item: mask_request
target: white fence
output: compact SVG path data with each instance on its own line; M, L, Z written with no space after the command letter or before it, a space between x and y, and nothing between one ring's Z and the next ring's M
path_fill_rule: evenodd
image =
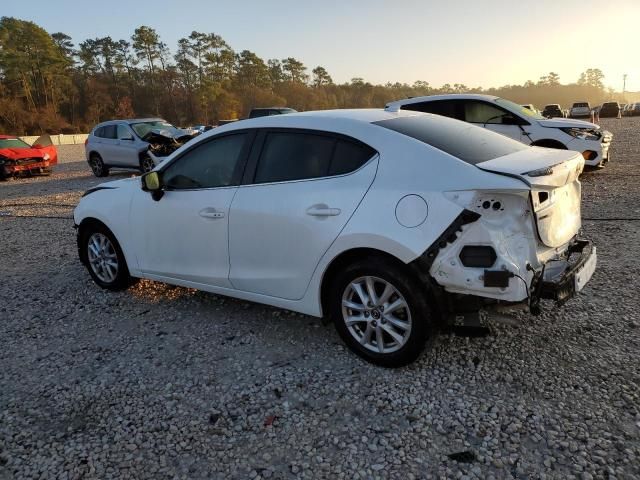
M57 134L53 135L50 135L53 145L66 145L83 144L88 137L88 134ZM38 136L24 136L20 137L23 141L31 145L40 137Z

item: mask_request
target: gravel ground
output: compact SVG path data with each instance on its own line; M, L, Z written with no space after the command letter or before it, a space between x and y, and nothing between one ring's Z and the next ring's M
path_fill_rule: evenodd
M585 291L560 309L547 309L539 318L523 315L510 322L491 322L491 334L485 338L439 337L432 350L408 368L390 371L366 364L345 349L333 329L315 319L276 309L145 280L122 293L106 293L94 285L78 261L70 210L85 189L97 183L83 160L82 146L60 147L62 161L51 177L16 180L0 183L0 211L14 215L0 218L0 479L47 478L403 478L546 478L551 479L638 478L640 474L640 320L638 296L640 267L640 117L602 121L615 134L611 163L603 170L584 173L584 231L598 245L599 267Z

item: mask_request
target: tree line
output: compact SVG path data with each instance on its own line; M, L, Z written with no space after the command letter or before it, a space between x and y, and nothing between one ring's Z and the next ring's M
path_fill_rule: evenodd
M71 37L61 32L49 33L35 23L10 17L1 17L0 22L0 132L23 134L85 132L98 122L113 118L160 116L177 125L215 124L220 120L243 118L252 107L285 106L300 110L381 107L390 101L413 96L449 93L484 93L497 95L522 103L532 103L540 107L547 103L559 103L565 108L575 101L585 100L596 104L615 96L613 91L605 89L600 69L587 69L575 83L562 84L558 75L552 71L535 82L485 89L458 84L436 87L421 79L411 84L402 83L372 84L361 78L354 78L349 82L336 84L327 70L321 66L310 69L301 61L292 57L265 60L249 50L235 51L220 35L194 31L178 41L174 54L153 28L146 26L137 27L129 39L114 39L110 36L83 40L76 45Z

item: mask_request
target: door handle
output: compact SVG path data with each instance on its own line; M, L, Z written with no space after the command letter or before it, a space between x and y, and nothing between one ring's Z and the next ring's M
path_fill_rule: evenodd
M226 217L224 212L216 211L216 209L212 208L205 208L199 212L199 215L204 218L210 218L215 219L222 218Z
M322 217L332 216L336 216L340 214L341 210L337 208L331 208L324 204L317 204L319 205L313 205L306 210L307 215Z

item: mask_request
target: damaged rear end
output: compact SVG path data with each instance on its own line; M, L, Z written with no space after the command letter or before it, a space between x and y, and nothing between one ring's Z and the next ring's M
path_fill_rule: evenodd
M430 271L433 278L449 292L471 295L508 302L528 301L532 312L538 313L540 298L548 298L562 304L583 288L593 274L596 264L596 248L587 240L578 238L581 227L581 187L579 176L584 166L583 156L576 152L533 147L477 164L484 171L516 178L522 182L522 190L499 191L479 189L444 193L446 197L475 215L476 220L461 227L455 240L440 251L434 261Z

